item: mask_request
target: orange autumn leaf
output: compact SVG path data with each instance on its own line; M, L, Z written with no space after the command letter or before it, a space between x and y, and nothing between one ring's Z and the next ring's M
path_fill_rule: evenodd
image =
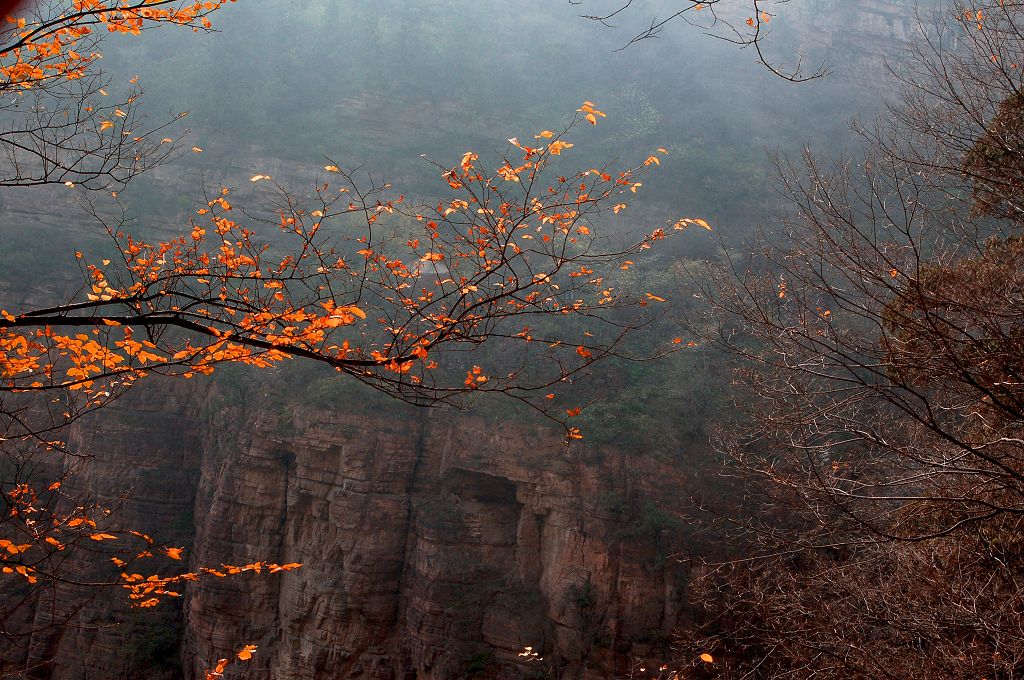
M561 141L562 140L557 140L548 145L548 149L552 155L560 155L563 150L568 149L573 147L573 144Z
M648 300L618 291L607 277L634 266L633 258L665 234L643 236L638 244L607 254L593 238L591 216L618 214L626 205L615 200L640 186L635 171L590 164L556 177L543 175L548 163L564 164L571 126L583 129L605 115L586 102L565 131L542 131L537 149L519 143L504 172L481 169L477 155L467 152L453 170L460 184L429 204L406 208L387 185L367 196L337 166L324 166L334 187L319 178L308 203L282 201L277 212L259 224L243 220L245 195L227 201L228 189L210 195L183 225L179 236L147 240L115 231L116 250L108 259L77 255L86 283L67 309L85 318L66 330L60 325L33 324L32 309L0 314L0 353L4 382L16 389L62 390L90 408L101 407L137 380L157 372L185 378L210 374L221 362L273 368L286 359L304 357L327 362L343 374L418 400L439 386L453 395L516 388L523 377L503 369L441 367L447 343L510 342L545 353L557 373L530 387L551 418L579 417L583 408L553 408L553 387L573 350L586 364L609 355L612 344L596 326L605 310L640 307ZM189 582L251 573L276 574L302 565L258 562L242 565L217 565L175 575L124 573L120 579L133 607L149 608L181 593ZM82 514L101 518L105 509L90 507L57 517L52 530L71 534L74 526L95 541L133 542L127 530L106 534ZM155 556L180 561L192 557L177 547L161 547L159 535L142 550L131 548L110 561L127 571ZM559 318L586 315L589 329L545 324L543 333L515 321L540 314ZM345 214L350 221L343 237L318 231L321 220ZM271 251L254 231L268 225L277 241ZM180 333L158 333L168 321L187 320ZM269 175L249 172L252 183L271 179ZM567 428L567 439L583 438L578 428ZM363 222L368 229L352 235L348 227ZM265 183L258 194L285 189ZM504 175L520 178L520 182L502 183ZM387 226L370 228L378 215ZM521 201L525 188L538 187Z
M220 659L214 668L206 672L205 679L208 680L219 680L222 676L229 662L229 659Z

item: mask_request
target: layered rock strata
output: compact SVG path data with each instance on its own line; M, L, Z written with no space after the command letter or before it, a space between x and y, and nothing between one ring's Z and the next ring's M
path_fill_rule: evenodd
M261 396L243 407L210 385L167 384L143 388L75 431L71 445L96 459L77 477L73 491L114 505L124 493L123 522L174 544L189 546L191 567L264 561L304 563L296 572L205 579L155 611L123 612L121 592L104 592L72 615L73 625L45 629L17 654L31 676L70 680L145 677L201 678L212 663L248 642L260 650L244 669L248 677L407 679L557 675L567 678L605 678L658 651L676 623L685 598L685 569L669 555L683 539L670 508L686 482L679 470L648 456L562 443L559 433L539 427L427 410L385 416L342 413L326 408L288 408L279 397ZM528 645L545 658L533 661L519 655Z

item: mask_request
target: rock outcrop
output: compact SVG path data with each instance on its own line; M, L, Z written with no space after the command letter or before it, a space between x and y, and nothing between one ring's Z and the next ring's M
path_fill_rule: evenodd
M174 601L148 612L121 612L122 593L110 590L85 605L68 626L45 630L29 644L29 664L40 664L35 676L71 680L146 677L160 664L162 677L200 678L215 661L248 642L260 648L245 668L247 676L281 679L522 677L542 669L569 678L605 678L662 649L685 601L686 569L668 555L683 539L670 508L686 482L681 472L667 463L621 451L562 443L559 433L546 428L437 411L402 410L398 416L342 413L330 408L295 408L280 396L261 396L244 406L223 396L218 386L168 384L143 388L76 430L71 442L81 453L97 457L77 479L75 492L113 503L126 490L132 494L121 510L126 522L171 543L189 545L192 567L265 561L304 563L294 572L204 580L189 589L179 606ZM181 641L181 668L168 663L168 637ZM528 645L545 658L531 661L519 655Z

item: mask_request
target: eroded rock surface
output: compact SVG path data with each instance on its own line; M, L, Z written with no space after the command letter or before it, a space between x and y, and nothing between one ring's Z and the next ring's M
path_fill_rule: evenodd
M75 479L68 492L115 505L126 491L131 496L119 510L125 523L172 545L187 545L192 567L265 561L305 564L294 572L205 579L154 610L124 612L124 594L114 588L83 604L68 592L63 612L41 608L33 613L37 624L71 615L74 625L46 628L25 643L3 650L12 665L35 668L29 677L75 680L119 678L199 678L220 658L250 642L260 649L244 669L247 676L281 679L519 677L542 669L570 678L609 678L639 657L657 652L676 622L685 598L685 569L668 555L683 538L669 508L687 482L680 470L652 457L576 444L567 449L556 430L431 410L364 416L325 408L288 408L280 395L252 397L244 407L213 384L154 382L75 429L69 442L77 452L96 456ZM545 657L530 664L518 655L528 645Z
M186 671L198 677L206 664L244 641L261 646L250 670L278 678L351 677L381 678L450 678L513 672L523 647L531 646L577 676L605 677L631 654L647 651L641 642L660 639L672 629L683 597L684 569L666 557L665 526L635 526L642 518L623 509L641 497L668 502L684 482L679 472L616 452L564 447L556 433L433 412L412 413L406 421L312 410L287 418L266 412L252 419L241 440L203 457L196 507L195 561L199 564L236 563L257 559L304 563L303 569L275 577L210 581L192 591L186 603Z

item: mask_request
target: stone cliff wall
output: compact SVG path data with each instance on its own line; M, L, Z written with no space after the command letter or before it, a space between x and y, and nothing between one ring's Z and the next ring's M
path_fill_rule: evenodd
M673 628L683 596L684 574L677 561L665 559L663 537L633 526L640 519L622 508L641 497L669 502L685 483L679 472L616 452L563 447L556 433L436 412L417 412L400 421L310 409L287 419L265 411L253 420L244 439L204 458L196 511L196 560L200 563L253 559L304 562L305 568L278 578L220 582L194 590L186 604L189 671L198 677L203 663L246 639L268 650L255 663L275 678L354 677L381 678L462 678L473 665L488 671L518 660L523 647L531 645L562 666L580 670L588 663L604 678L639 641L662 637Z
M909 44L922 36L922 26L933 31L935 17L945 20L953 11L945 0L896 1L866 0L847 2L840 0L802 0L785 6L782 17L786 24L780 30L779 37L789 42L807 59L805 66L812 69L822 63L840 80L871 98L878 99L887 93L895 95L895 87L887 86L889 68L899 73L904 61L914 54Z
M115 510L119 525L154 535L171 545L185 545L194 535L192 516L202 451L203 428L197 426L204 403L192 385L167 381L134 391L130 400L117 401L92 422L76 425L68 436L68 447L82 457L65 459L62 472L59 461L43 461L37 477L45 482L65 476L62 491L83 504L92 501ZM181 677L178 651L181 634L181 607L175 603L150 611L127 610L122 589L99 589L69 585L58 587L52 598L47 592L30 606L15 607L16 618L5 623L12 632L38 631L27 638L0 639L0 677L11 671L28 669L27 678L103 678L165 680ZM101 556L88 554L88 544L61 567L68 577L85 583L102 581L117 573ZM3 605L15 605L14 593L0 593ZM174 568L166 563L151 565L155 568Z
M189 545L192 567L261 560L304 563L303 569L283 574L206 580L188 590L184 599L147 612L123 612L120 591L104 592L74 616L75 626L45 630L17 655L38 668L32 676L69 680L120 678L199 678L217 659L246 643L259 644L259 653L243 668L247 676L283 680L313 678L403 678L520 677L542 670L571 678L610 678L637 658L659 653L685 601L686 570L668 555L683 539L669 507L687 483L680 470L648 457L579 445L566 449L556 431L444 412L407 410L401 417L342 413L326 408L290 409L277 397L260 396L242 407L209 385L164 384L141 389L74 433L72 445L96 458L77 479L74 491L113 502L125 490L132 494L122 510L126 522L175 545ZM544 662L524 663L518 655L528 644L545 656Z

